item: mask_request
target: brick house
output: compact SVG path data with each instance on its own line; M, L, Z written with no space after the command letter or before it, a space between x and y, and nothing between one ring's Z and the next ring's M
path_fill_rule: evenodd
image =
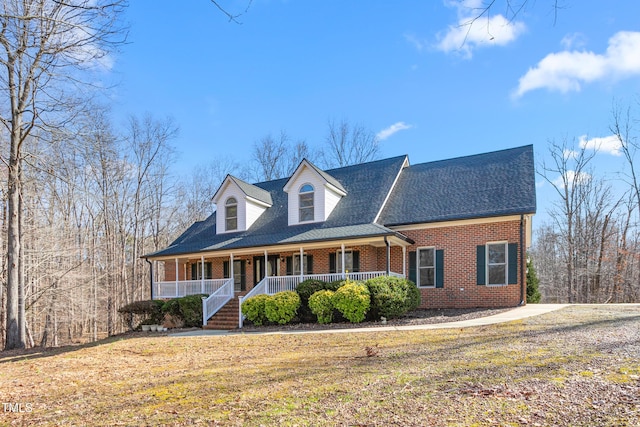
M203 303L205 324L211 316L218 317L226 310L234 313L233 323L243 323L237 313L238 302L243 296L294 289L300 281L312 277L328 281L348 276L361 280L381 275L407 277L418 285L422 295L422 308L510 307L526 303L526 250L531 240L531 219L536 209L534 160L532 145L493 152L413 165L403 156L324 171L304 159L290 178L250 184L228 174L214 196L217 209L210 217L191 226L167 248L145 256L152 266L152 298L166 298L201 293L210 295Z

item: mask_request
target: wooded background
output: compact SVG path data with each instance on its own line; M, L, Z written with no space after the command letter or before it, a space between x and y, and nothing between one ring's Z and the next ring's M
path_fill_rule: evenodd
M289 176L304 157L326 169L380 158L380 149L374 133L345 119L328 122L322 151L281 131L277 136L267 135L253 143L251 160L242 166L230 158L217 158L177 176L175 168L177 152L173 144L179 128L170 118L132 117L124 124L113 122L108 106L92 101L95 86L90 69L126 40L117 19L125 4L119 1L79 0L64 3L49 0L3 1L0 10L0 87L4 96L0 109L0 159L3 163L0 187L0 343L4 349L38 345L54 346L77 341L94 340L123 331L125 326L116 311L125 304L150 298L149 267L141 256L164 247L195 221L202 220L213 212L211 198L228 172L252 182ZM637 302L640 298L640 182L634 162L638 148L637 129L638 117L631 106L614 107L611 129L620 164L618 175L606 177L593 167L598 151L574 141L548 141L546 153L536 153L537 159L551 159L536 166L539 178L555 189L554 206L548 213L549 220L536 228L530 255L540 280L541 302Z

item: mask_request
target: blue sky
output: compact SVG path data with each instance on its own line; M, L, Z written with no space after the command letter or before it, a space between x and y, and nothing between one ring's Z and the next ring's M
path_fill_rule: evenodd
M628 104L638 101L640 85L640 2L633 0L560 0L556 16L552 7L556 0L531 0L512 22L504 18L504 1L497 1L490 18L477 21L470 31L459 23L466 23L481 0L457 1L254 0L239 24L229 22L210 1L140 0L132 1L125 17L130 26L129 43L122 48L112 71L119 84L111 93L116 119L124 119L125 115L150 113L156 117L171 116L180 128L180 136L174 142L179 152L174 171L183 175L195 164L203 165L223 156L247 163L254 142L267 134L279 135L280 131L320 148L326 136L328 120L346 119L380 134L382 157L408 154L412 164L532 144L539 162L547 156L547 140L603 138L597 164L604 171L621 170L623 161L607 141L613 102ZM538 187L539 224L552 196L548 183ZM219 1L231 12L243 11L248 1Z

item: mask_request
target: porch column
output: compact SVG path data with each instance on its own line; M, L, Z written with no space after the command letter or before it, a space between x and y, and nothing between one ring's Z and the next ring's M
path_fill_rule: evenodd
M204 259L204 255L201 255L201 293L204 294L205 294L205 282L204 284L205 278L205 270Z
M175 294L176 298L179 297L179 263L178 258L175 258Z
M300 247L299 251L300 253L300 281L301 283L304 279L304 262L303 253L304 255L303 247Z
M405 279L407 278L406 271L406 246L402 246L403 258L402 267L403 265L403 270L402 272Z
M265 272L264 277L268 277L268 252L266 249L264 252L264 266ZM255 287L255 284L254 285Z
M230 278L234 279L234 260L233 253L230 253L230 263L229 270Z
M391 253L390 249L391 245L386 236L385 235L384 240L386 247L386 275L389 276L390 274L390 259Z
M343 242L341 245L341 271L343 280L346 276L345 275L345 246Z

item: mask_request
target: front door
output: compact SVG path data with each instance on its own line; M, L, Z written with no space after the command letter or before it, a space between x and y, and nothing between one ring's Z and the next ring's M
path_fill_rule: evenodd
M254 257L254 286L258 284L265 276L265 257ZM279 255L268 255L267 259L266 270L266 276L275 276L279 275Z

